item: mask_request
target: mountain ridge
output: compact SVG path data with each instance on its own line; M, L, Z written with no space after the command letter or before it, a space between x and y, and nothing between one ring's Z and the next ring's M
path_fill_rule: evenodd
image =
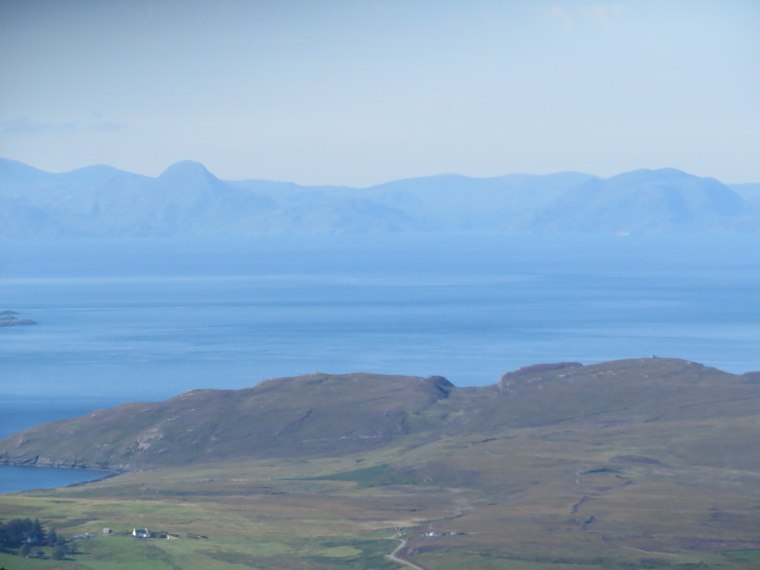
M499 435L511 430L587 421L637 424L657 417L659 421L713 417L752 415L760 398L760 385L752 377L730 374L692 362L663 358L627 359L585 366L575 363L533 365L502 376L494 386L458 388L443 377L394 376L359 373L337 375L321 373L268 380L241 390L194 390L159 403L132 403L93 412L87 416L40 425L0 441L0 464L84 467L120 471L229 460L242 457L320 457L373 449L408 440L408 445L423 445L440 438L474 434Z
M713 179L696 177L674 169L632 171L606 179L574 171L542 175L512 174L487 178L445 174L397 180L364 188L337 186L302 186L294 183L251 179L231 181L220 180L198 162L182 161L170 166L156 178L134 174L104 165L90 166L59 174L49 173L13 160L0 159L0 238L43 239L86 237L140 237L186 235L223 235L428 232L444 231L532 233L577 233L757 232L760 228L755 186L751 185L727 186ZM649 180L640 179L642 173L649 173Z

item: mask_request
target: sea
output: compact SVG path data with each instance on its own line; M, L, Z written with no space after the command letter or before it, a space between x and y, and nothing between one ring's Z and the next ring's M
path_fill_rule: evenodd
M43 422L76 416L129 401L159 401L196 388L244 388L269 378L320 372L366 372L445 377L458 386L493 385L504 372L535 363L573 361L585 364L651 355L688 359L734 373L760 370L760 235L587 235L557 236L431 233L427 234L213 237L0 241L0 310L15 310L38 325L0 328L0 438ZM43 469L1 467L0 493L18 489L9 484L14 468L41 474ZM27 481L22 487L59 485L60 469L39 484Z

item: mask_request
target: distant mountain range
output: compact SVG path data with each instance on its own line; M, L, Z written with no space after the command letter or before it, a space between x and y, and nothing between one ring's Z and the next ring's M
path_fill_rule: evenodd
M334 186L301 186L293 183L259 180L221 181L198 162L184 161L173 165L156 178L129 173L109 166L92 166L60 174L49 173L15 161L0 158L0 238L45 239L85 237L139 237L143 236L362 233L454 231L532 233L578 233L757 232L760 203L760 184L725 185L711 178L699 178L674 169L640 170L605 179L574 172L539 175L514 174L490 178L477 178L448 174L400 180L366 188Z

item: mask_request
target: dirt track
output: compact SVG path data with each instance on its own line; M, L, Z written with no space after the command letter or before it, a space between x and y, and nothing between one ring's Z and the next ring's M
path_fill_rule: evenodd
M407 566L416 570L427 570L427 569L408 561L401 558L397 556L397 553L406 546L407 542L406 539L398 539L400 543L391 553L387 555L388 558L396 562Z

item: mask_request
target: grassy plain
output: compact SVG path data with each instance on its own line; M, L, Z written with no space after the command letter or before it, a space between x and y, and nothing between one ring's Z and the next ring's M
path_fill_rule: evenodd
M603 444L603 436L583 443L583 434L555 428L535 428L503 438L449 437L423 447L387 449L375 454L305 460L248 460L187 468L170 468L126 474L83 486L0 495L0 509L4 517L36 517L65 536L90 532L95 537L75 542L77 552L65 561L22 560L10 554L0 554L0 564L7 568L158 569L293 568L399 568L384 556L398 544L386 539L403 534L409 543L402 555L426 568L445 570L459 568L546 570L624 568L697 569L701 568L756 569L760 552L760 478L756 471L708 466L685 467L627 452L649 451L645 432L637 448L631 440L624 449ZM174 534L180 538L140 540L128 535L134 527ZM101 535L105 526L114 530L112 535ZM659 449L659 457L667 457L668 449Z
M391 526L414 526L425 520L446 517L464 503L460 495L442 488L432 488L420 493L385 487L360 488L355 482L316 481L309 478L324 471L324 461L285 462L275 465L249 461L217 467L206 467L190 470L176 468L128 474L83 486L0 496L0 510L5 518L35 516L64 536L92 533L94 537L74 542L77 552L61 563L50 560L23 560L13 554L0 554L0 564L8 568L162 568L191 570L213 568L399 568L385 557L397 544L385 539L396 535ZM147 528L154 532L179 536L171 539L137 539L131 536L133 528ZM102 535L102 528L112 528L112 535Z

